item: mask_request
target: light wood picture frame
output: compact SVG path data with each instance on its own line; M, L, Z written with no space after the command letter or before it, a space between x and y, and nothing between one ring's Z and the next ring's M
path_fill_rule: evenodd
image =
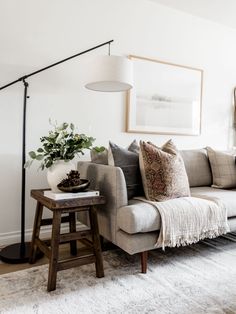
M201 131L202 92L203 86L203 70L195 68L138 56L130 55L129 58L133 61L134 71L134 86L127 94L127 108L126 131L133 133L146 133L165 134L188 135L200 135Z

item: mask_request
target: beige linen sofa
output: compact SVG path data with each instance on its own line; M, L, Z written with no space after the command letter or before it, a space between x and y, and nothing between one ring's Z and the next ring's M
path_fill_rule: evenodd
M149 250L156 249L155 245L157 240L157 236L160 229L161 223L160 215L154 206L148 203L133 199L128 201L125 179L122 170L118 167L99 164L88 162L78 162L78 169L82 178L88 178L91 182L90 188L100 190L101 194L106 197L106 204L98 209L99 228L101 236L110 241L131 255L141 253L141 260L142 272L145 273L147 268L147 253ZM188 177L191 193L193 193L220 198L226 206L229 226L231 231L236 231L236 189L225 190L211 187L212 183L212 174L206 148L197 150L189 150L181 151Z

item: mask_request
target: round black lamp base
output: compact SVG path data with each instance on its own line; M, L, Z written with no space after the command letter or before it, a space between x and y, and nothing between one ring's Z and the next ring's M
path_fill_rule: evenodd
M29 261L30 249L30 242L26 242L24 245L23 249L22 246L20 243L13 244L5 247L0 251L0 258L3 262L11 264L25 263Z

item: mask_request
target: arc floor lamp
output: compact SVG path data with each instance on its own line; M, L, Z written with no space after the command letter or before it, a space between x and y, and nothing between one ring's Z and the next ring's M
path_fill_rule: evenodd
M26 80L30 77L44 71L84 54L88 53L103 46L108 45L109 48L107 56L100 56L96 57L96 61L89 71L92 75L91 78L91 82L87 83L85 87L94 91L111 92L125 91L132 88L132 65L130 60L126 57L114 56L110 56L110 44L115 40L110 40L61 60L36 71L23 76L1 87L0 90L4 89L19 82L22 82L24 87L23 108L22 142L22 156L21 179L21 239L20 243L13 244L6 247L0 252L0 257L4 262L11 263L19 263L28 262L30 243L25 241L25 183L26 175L24 166L26 159L26 154L25 150L26 142L26 120L28 92L29 83Z

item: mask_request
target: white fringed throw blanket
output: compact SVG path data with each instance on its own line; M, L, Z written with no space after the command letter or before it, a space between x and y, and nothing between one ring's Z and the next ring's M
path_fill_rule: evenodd
M223 203L218 198L212 198L200 195L194 195L194 197L183 197L160 202L155 202L149 201L144 198L135 198L137 199L151 204L159 211L161 218L161 227L156 246L158 247L162 247L163 251L167 247L183 246L194 243L205 238L213 238L229 232L229 227L227 221L227 212Z

